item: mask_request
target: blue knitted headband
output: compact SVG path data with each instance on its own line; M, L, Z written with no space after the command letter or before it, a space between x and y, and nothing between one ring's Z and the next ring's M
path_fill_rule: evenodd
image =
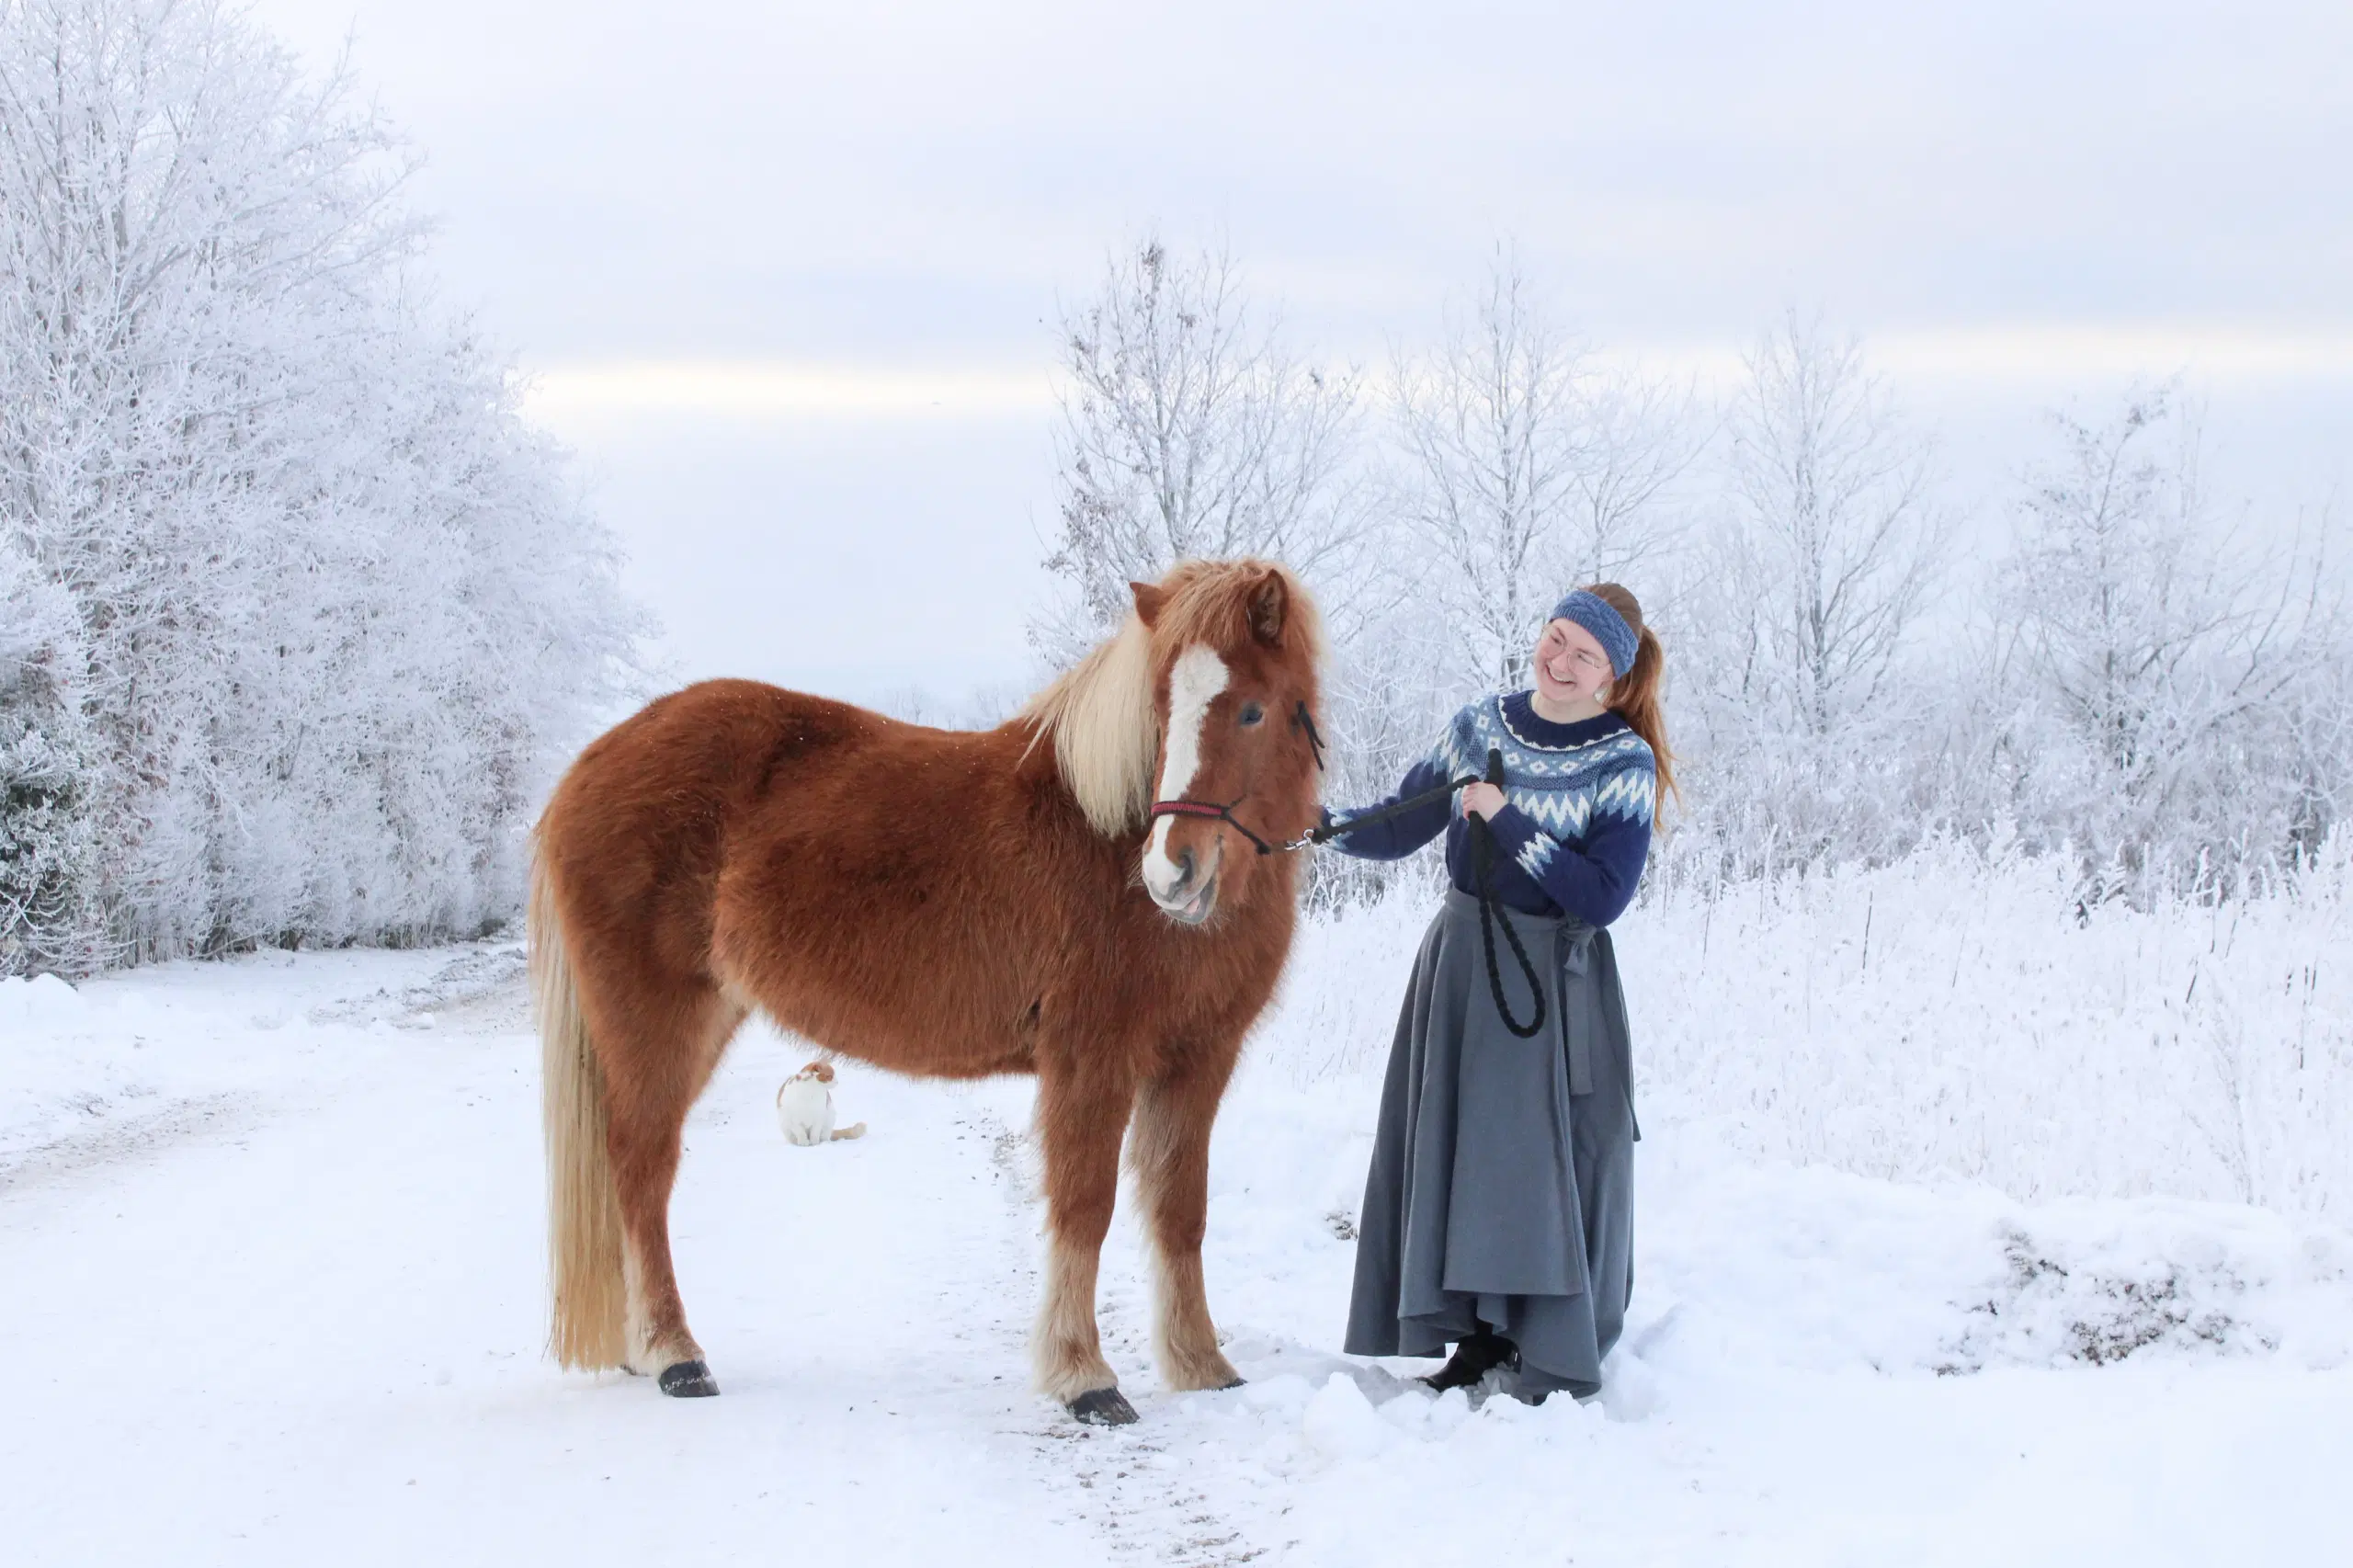
M1581 587L1565 595L1553 608L1548 619L1566 619L1583 628L1596 638L1611 663L1613 678L1620 678L1631 670L1638 650L1638 635L1618 610L1596 594Z

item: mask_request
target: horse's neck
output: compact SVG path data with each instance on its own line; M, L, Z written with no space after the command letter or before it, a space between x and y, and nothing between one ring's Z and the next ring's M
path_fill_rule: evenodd
M1044 821L1067 822L1073 836L1093 843L1105 842L1088 823L1082 803L1063 773L1057 757L1055 735L1049 730L1040 730L1028 718L1018 717L999 727L996 733L1004 738L1011 781L1023 794L1049 796L1065 810ZM1132 841L1140 854L1143 832L1140 825L1131 833L1122 835L1117 842L1123 845Z

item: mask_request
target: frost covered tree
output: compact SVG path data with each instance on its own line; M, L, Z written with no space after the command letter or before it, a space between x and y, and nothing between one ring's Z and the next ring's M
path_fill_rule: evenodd
M2280 853L2298 841L2314 846L2333 814L2346 705L2327 673L2341 639L2314 562L2221 525L2199 483L2200 423L2165 389L2132 395L2116 418L2100 426L2054 415L2061 453L2030 472L2020 506L2018 547L1999 575L1998 606L2022 687L2029 814L2126 873Z
M1399 720L1394 630L1383 619L1397 597L1378 574L1380 533L1355 471L1360 386L1353 369L1324 369L1288 348L1277 322L1255 319L1236 262L1223 251L1180 256L1151 236L1112 258L1097 295L1061 322L1065 389L1057 441L1061 530L1046 567L1063 583L1063 596L1031 622L1032 643L1054 665L1072 661L1127 612L1130 581L1155 579L1181 557L1256 554L1284 560L1317 591L1332 655L1324 686L1335 799L1374 787L1415 724ZM1311 897L1331 899L1339 881L1377 882L1380 877L1327 856L1318 862Z
M1627 575L1657 553L1665 530L1657 502L1695 456L1688 409L1665 384L1606 372L1552 321L1514 253L1500 247L1467 313L1450 321L1438 350L1425 358L1400 358L1392 372L1398 441L1404 460L1395 501L1415 583L1451 640L1454 674L1463 686L1525 686L1528 654L1540 616L1571 583Z
M1694 852L1722 857L1722 874L1901 853L1938 816L1938 780L1923 760L1951 756L1950 707L1938 668L1915 647L1950 534L1927 441L1905 425L1886 385L1870 370L1861 345L1790 312L1751 349L1725 412L1726 447L1714 525L1689 559L1670 614L1679 710L1688 724Z
M1353 372L1325 370L1290 356L1276 324L1257 325L1247 306L1239 267L1222 251L1181 258L1153 236L1113 257L1097 296L1061 322L1066 389L1057 440L1061 528L1046 568L1067 585L1067 598L1032 625L1033 642L1057 664L1074 657L1127 611L1129 581L1155 579L1178 558L1258 554L1283 560L1311 583L1328 589L1347 569L1361 531L1347 475L1358 391Z
M635 620L618 595L610 544L566 489L558 454L519 420L508 378L472 329L436 312L415 269L421 231L400 204L401 149L340 72L315 85L251 24L211 0L0 0L0 596L11 619L0 658L1 961L17 970L222 949L259 940L397 940L472 929L513 906L527 812L625 666Z
M1599 370L1587 377L1582 390L1580 460L1572 474L1574 500L1568 569L1563 580L1581 583L1641 577L1677 551L1684 533L1672 504L1676 488L1705 448L1705 436L1688 388L1634 369Z
M1950 525L1935 496L1929 446L1904 425L1886 385L1868 369L1859 341L1838 338L1791 312L1749 352L1729 417L1733 525L1721 552L1724 568L1737 582L1744 695L1816 738L1827 735L1879 696L1936 582Z

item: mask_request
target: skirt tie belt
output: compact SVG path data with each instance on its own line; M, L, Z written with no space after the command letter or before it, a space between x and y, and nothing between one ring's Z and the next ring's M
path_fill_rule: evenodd
M1581 1096L1594 1093L1593 1041L1599 1022L1591 1005L1592 987L1560 985L1562 1005L1553 1009L1568 1061L1571 1095ZM1557 973L1564 979L1585 979L1591 971L1594 940L1597 928L1578 919L1563 918L1556 928L1554 943Z

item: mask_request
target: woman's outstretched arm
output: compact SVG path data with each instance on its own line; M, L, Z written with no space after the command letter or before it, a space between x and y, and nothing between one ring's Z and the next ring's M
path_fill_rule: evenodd
M1331 846L1355 858L1387 860L1401 858L1424 846L1448 828L1452 808L1452 798L1441 796L1424 805L1352 832L1345 832L1329 840ZM1410 797L1444 786L1450 781L1435 756L1414 765L1392 795L1369 806L1323 813L1325 824L1345 826L1351 818L1379 812Z

